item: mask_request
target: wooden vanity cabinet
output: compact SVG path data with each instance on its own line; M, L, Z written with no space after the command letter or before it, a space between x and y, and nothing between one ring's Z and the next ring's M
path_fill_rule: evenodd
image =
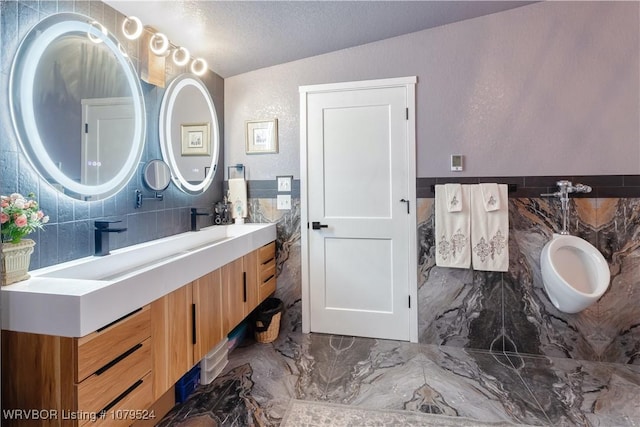
M221 270L218 269L190 283L151 303L152 316L153 364L155 378L153 390L154 399L158 399L211 350L223 338L222 323L222 305Z
M150 307L146 306L82 338L73 338L8 331L2 331L2 403L5 416L1 425L81 426L85 425L126 426L132 422L128 411L145 409L153 403L152 387L151 338ZM94 422L91 417L101 413L105 414ZM37 414L27 412L31 410L41 411ZM5 411L18 409L21 413ZM31 421L23 419L30 415Z

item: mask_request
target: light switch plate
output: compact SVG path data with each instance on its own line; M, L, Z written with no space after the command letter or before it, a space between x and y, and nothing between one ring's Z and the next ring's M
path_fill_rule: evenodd
M292 190L292 184L293 176L277 176L277 184L278 192L291 192Z
M277 210L291 210L291 195L289 194L278 194L277 197Z

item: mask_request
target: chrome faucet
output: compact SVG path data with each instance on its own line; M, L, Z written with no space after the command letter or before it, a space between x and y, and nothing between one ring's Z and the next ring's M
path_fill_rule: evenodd
M109 254L109 233L121 233L127 230L127 228L109 228L109 225L113 223L118 223L122 221L114 221L98 220L94 222L95 228L95 249L94 254L97 256L104 256Z
M557 197L561 199L562 220L563 222L560 234L565 235L569 235L568 228L569 194L575 192L584 193L588 193L592 191L591 187L587 185L578 183L579 184L573 185L571 181L565 180L556 181L559 191L552 193L545 193L540 195L543 197Z
M191 214L191 231L198 231L199 229L197 226L197 216L212 216L212 214L210 213L203 212L199 212L198 213L197 208L190 208Z

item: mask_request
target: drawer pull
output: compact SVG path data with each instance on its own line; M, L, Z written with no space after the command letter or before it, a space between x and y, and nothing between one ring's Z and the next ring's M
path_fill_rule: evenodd
M273 274L271 275L266 279L262 281L264 282L262 283L266 283L270 281L275 275Z
M266 261L261 264L264 265L265 265L269 263L275 259L275 257L272 257Z
M247 273L246 271L242 273L242 302L247 302Z
M139 349L144 345L140 343L130 349L120 355L96 371L95 374L99 376L118 363Z
M125 315L106 325L96 330L96 332L100 332L121 321L135 314L143 309L142 307L141 307Z
M197 337L196 312L197 314L196 308L196 304L192 304L192 344L196 345L197 341Z
M140 379L122 393L106 406L99 412L100 416L104 416L109 410L115 406L122 400L125 398L138 387L143 384L144 380Z

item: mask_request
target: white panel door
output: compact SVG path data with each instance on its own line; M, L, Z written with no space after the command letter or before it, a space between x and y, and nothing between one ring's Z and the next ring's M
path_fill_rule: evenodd
M308 249L307 266L303 270L308 272L309 316L309 330L315 332L404 340L411 339L411 317L410 299L417 274L411 258L415 256L415 205L415 141L407 109L413 97L406 85L386 87L369 87L346 90L306 92L306 160L306 198L308 228L306 243Z
M129 154L130 146L123 147L123 143L130 141L135 129L133 101L129 98L82 99L83 117L81 160L81 183L88 185L97 185L102 184L112 179L119 173Z

